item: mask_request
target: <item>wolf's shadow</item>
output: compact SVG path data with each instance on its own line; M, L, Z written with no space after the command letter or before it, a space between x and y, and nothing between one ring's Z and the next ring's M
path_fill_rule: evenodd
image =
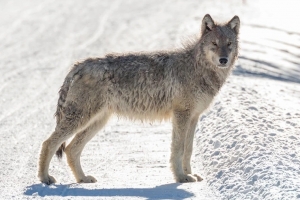
M149 199L182 199L192 197L195 195L190 192L186 191L182 189L176 189L181 184L175 183L171 183L173 184L168 184L159 186L152 188L115 188L109 189L105 188L101 189L96 189L80 188L78 184L56 185L58 184L48 186L44 184L36 184L29 186L27 186L25 190L24 195L31 196L42 196L40 197L49 196L84 196L112 197L116 196L121 197L143 197Z

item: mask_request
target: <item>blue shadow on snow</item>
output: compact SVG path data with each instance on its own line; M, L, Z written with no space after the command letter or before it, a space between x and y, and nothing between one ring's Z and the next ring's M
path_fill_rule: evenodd
M55 184L50 186L43 184L36 184L29 186L27 186L25 190L24 195L31 196L42 196L40 197L49 196L88 196L111 197L115 196L124 197L142 197L150 199L182 199L192 197L195 195L189 192L182 189L176 189L181 184L175 183L171 183L173 184L168 184L159 186L152 188L115 188L109 189L105 188L101 189L96 189L78 188L81 186L78 184L73 184L61 185Z

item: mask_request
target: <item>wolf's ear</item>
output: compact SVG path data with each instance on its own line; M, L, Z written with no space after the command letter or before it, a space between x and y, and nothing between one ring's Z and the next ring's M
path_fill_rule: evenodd
M201 30L202 35L211 31L215 25L215 24L213 20L209 14L206 14L203 19L202 21Z
M233 29L236 34L239 34L240 22L239 18L238 16L234 16L227 24L227 26L228 26L232 29Z

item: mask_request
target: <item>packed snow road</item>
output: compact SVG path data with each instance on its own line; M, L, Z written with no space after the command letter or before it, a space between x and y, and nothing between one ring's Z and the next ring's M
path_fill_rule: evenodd
M125 1L85 1L79 0L53 1L47 0L42 2L37 0L23 1L0 1L0 66L2 77L0 81L0 143L1 147L0 168L0 199L83 199L252 199L293 199L300 198L300 154L300 102L300 27L295 25L295 19L299 19L298 1L272 1L272 4L258 1L227 1L222 3L218 1L139 1L135 0ZM213 106L200 118L195 138L195 145L192 167L205 179L199 183L178 184L174 182L168 163L170 151L171 129L171 122L153 123L152 124L126 121L116 118L111 119L104 129L89 143L82 155L83 170L97 178L98 182L94 184L76 184L74 178L65 161L60 162L55 158L51 161L50 170L59 183L49 186L39 183L37 177L37 161L41 143L50 135L56 125L53 115L58 97L57 93L67 72L74 62L88 57L101 56L111 52L150 51L180 47L182 41L194 34L198 34L202 18L207 12L218 21L226 21L238 14L242 22L240 40L241 44L240 55L236 68L228 82L217 97Z

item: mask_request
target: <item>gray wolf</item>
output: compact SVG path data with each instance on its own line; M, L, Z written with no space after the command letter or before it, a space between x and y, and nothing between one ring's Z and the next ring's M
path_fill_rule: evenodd
M176 182L193 182L203 180L197 175L192 173L190 162L192 153L195 128L200 114L207 109L231 72L238 54L238 38L240 23L239 17L235 16L227 23L217 25L208 13L202 21L200 37L196 40L177 50L145 53L111 54L98 58L89 58L79 63L75 64L66 77L60 90L56 113L56 128L49 138L43 142L39 160L38 176L41 182L48 184L56 182L54 178L48 172L50 162L55 152L61 158L63 150L67 157L67 161L77 181L87 183L97 182L94 177L85 175L80 164L80 155L85 145L106 123L111 115L115 114L132 119L150 120L159 120L171 118L173 128L172 135L170 165ZM66 147L65 141L75 134L75 136Z

